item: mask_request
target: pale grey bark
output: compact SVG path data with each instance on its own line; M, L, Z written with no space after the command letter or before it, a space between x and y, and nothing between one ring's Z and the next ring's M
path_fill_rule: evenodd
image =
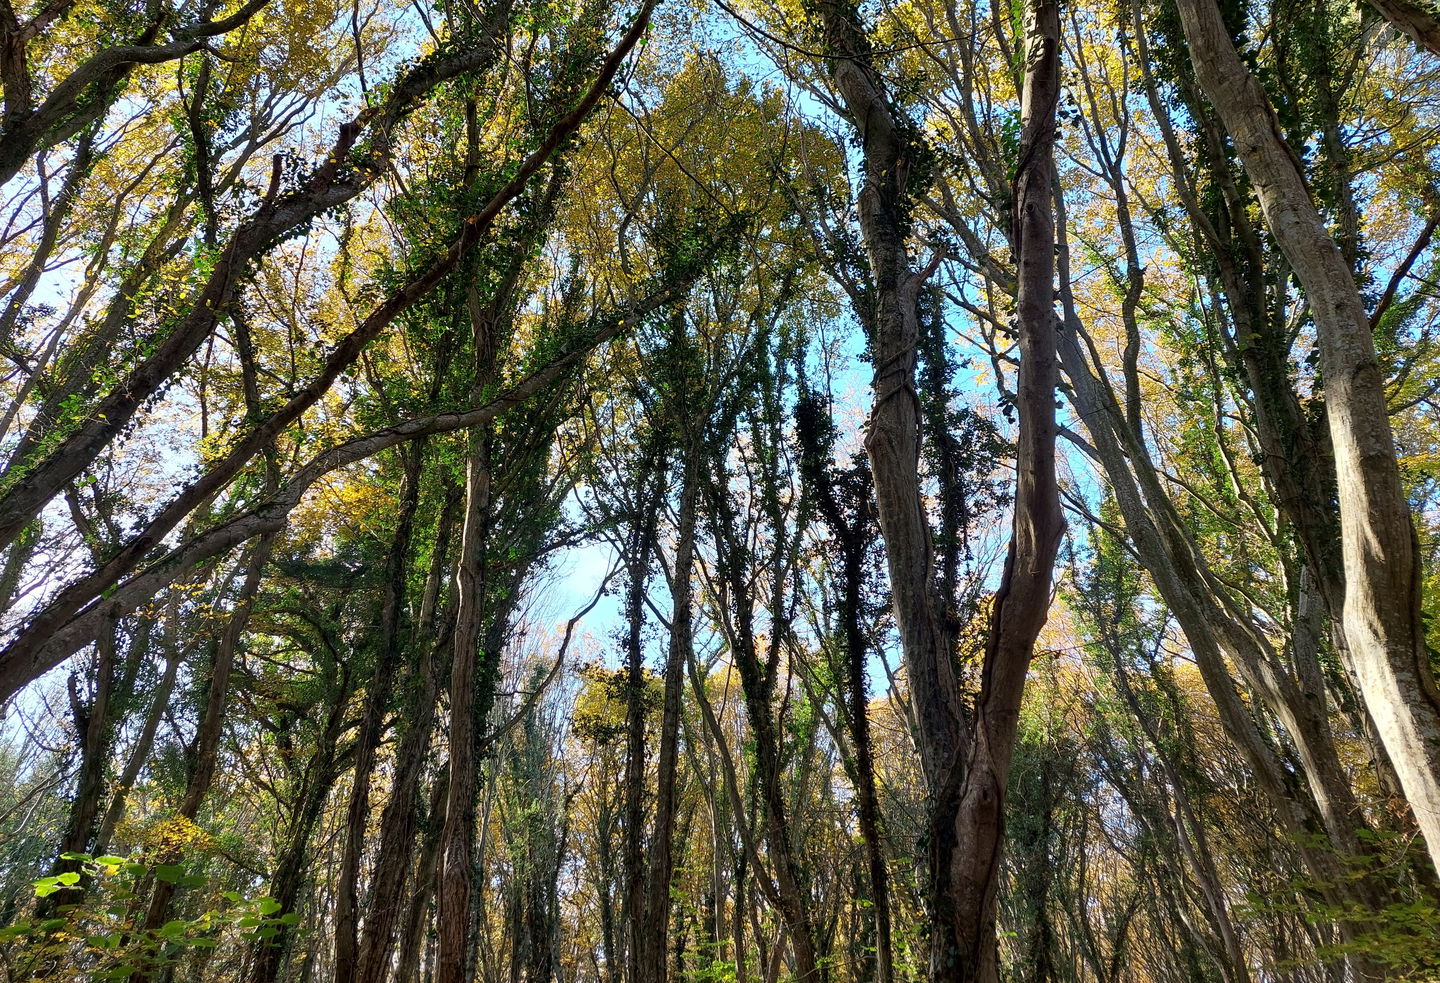
M1374 719L1433 859L1440 867L1440 695L1432 674L1420 616L1421 567L1417 541L1400 476L1384 391L1385 378L1375 352L1367 315L1350 267L1332 237L1305 184L1303 170L1286 141L1265 91L1242 63L1215 0L1177 0L1197 80L1218 113L1254 186L1267 224L1308 297L1317 332L1327 412L1334 448L1340 504L1343 562L1346 580L1343 625L1361 694Z
M1433 54L1440 54L1440 12L1423 0L1369 0L1370 4L1395 28L1413 40L1418 45Z

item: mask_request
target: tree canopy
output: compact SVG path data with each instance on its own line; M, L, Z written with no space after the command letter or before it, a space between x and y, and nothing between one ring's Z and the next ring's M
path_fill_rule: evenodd
M0 0L0 976L5 980L292 983L1347 983L1440 980L1440 17L1430 0L896 0L410 0Z

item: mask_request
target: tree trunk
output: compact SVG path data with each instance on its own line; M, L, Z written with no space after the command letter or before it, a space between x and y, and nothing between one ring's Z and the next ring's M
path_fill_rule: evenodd
M1020 155L1015 180L1014 240L1018 255L1017 325L1021 352L1018 386L1017 484L1012 534L1001 582L995 594L970 747L959 788L954 844L949 877L954 899L959 962L950 978L988 982L999 980L995 917L1004 824L1004 801L1012 760L1025 681L1037 638L1048 616L1055 559L1064 527L1055 472L1056 394L1055 237L1052 189L1055 177L1053 155L1059 87L1059 8L1055 0L1030 0L1027 13Z
M271 880L270 894L278 904L280 913L295 913L307 880L306 859L311 839L338 772L338 743L345 721L345 711L350 695L350 687L341 681L336 687L329 716L305 771L285 849L277 860L275 872ZM249 975L250 983L276 983L294 932L293 926L282 923L276 926L276 934L257 943Z
M935 584L935 558L920 488L920 406L916 390L916 353L919 335L917 297L926 274L911 269L904 232L911 203L906 186L911 152L871 59L868 41L850 11L830 1L820 5L827 51L834 55L831 78L864 148L864 183L856 204L873 286L873 308L856 314L873 326L872 352L874 401L865 443L872 470L879 525L884 538L893 607L910 690L910 699L925 782L930 792L926 896L931 925L932 976L943 977L957 948L955 900L948 891L961 752L965 738L961 690L954 663L954 643Z
M373 871L368 914L359 946L355 983L384 983L411 864L419 818L421 780L434 726L438 685L435 657L439 642L432 641L458 500L458 489L451 487L437 528L436 543L416 628L422 649L421 663L410 682L410 692L406 704L408 725L396 754L396 769L389 800L382 816L377 857ZM348 983L347 979L336 975L336 983Z
M1409 37L1420 46L1433 54L1440 54L1440 19L1433 7L1428 4L1411 0L1370 0L1371 5L1394 27Z
M867 552L874 533L874 500L865 494L847 516L832 468L833 420L822 420L818 401L803 398L796 414L796 428L801 446L801 470L840 552L838 616L844 651L844 687L839 701L853 751L845 765L855 788L857 823L865 851L867 875L862 889L867 889L873 914L875 955L874 966L877 983L892 983L894 976L889 880L886 865L868 707L866 665L871 649L862 621ZM870 484L870 475L850 473L854 480Z
M742 527L728 499L729 489L722 486L709 489L715 524L717 563L721 585L716 605L728 607L734 614L722 612L721 618L732 661L739 672L754 759L752 776L757 788L764 827L764 842L774 877L774 901L789 937L794 956L794 975L798 983L820 983L826 976L815 945L815 931L786 796L787 784L783 769L781 735L773 706L779 657L779 633L771 633L763 654L755 626L754 578L749 531ZM776 577L772 586L771 616L779 621L783 615L777 600L784 587L784 578ZM774 480L773 472L760 478Z
M1124 518L1126 532L1138 558L1181 627L1224 730L1245 757L1259 786L1265 791L1285 832L1293 839L1310 875L1336 909L1351 903L1369 911L1380 907L1373 882L1342 875L1343 866L1333 847L1315 841L1314 831L1324 828L1337 844L1354 837L1347 829L1333 830L1326 825L1327 814L1310 782L1296 780L1241 695L1225 658L1228 653L1247 681L1265 671L1255 663L1261 645L1252 628L1236 623L1236 612L1218 600L1215 579L1185 531L1175 507L1166 496L1152 463L1126 434L1123 414L1112 394L1090 370L1081 351L1081 339L1086 337L1068 287L1068 250L1062 239L1059 255L1065 325L1060 334L1059 352L1072 386L1072 399L1094 442L1093 447ZM1263 695L1266 687L1253 684Z
M193 821L211 786L218 763L218 753L229 701L231 676L238 645L247 625L253 601L274 540L274 535L266 535L251 549L241 590L220 638L213 663L202 715L195 739L185 792L177 811L178 815ZM154 931L166 922L176 885L166 881L156 881L143 924L145 931ZM143 965L137 967L131 977L131 983L144 983L151 973L151 967Z
M448 797L449 780L448 771L443 768L435 780L430 799L428 818L430 824L423 839L416 874L416 887L410 898L406 910L394 977L395 983L412 983L419 980L419 968L424 950L428 948L431 952L432 969L434 960L434 938L428 938L425 929L431 896L435 893L440 861L440 845L444 827L443 811ZM390 968L386 965L381 967L382 972Z
M401 651L400 622L403 614L406 567L415 513L418 505L420 468L425 445L421 440L406 457L404 482L396 529L385 567L385 590L380 627L360 731L356 741L353 785L347 808L343 854L337 876L334 943L334 972L336 980L352 980L357 966L357 926L359 915L358 882L369 810L369 787L384 718L389 706L393 678L398 668Z
M646 717L643 642L646 593L657 536L658 513L662 491L663 454L652 450L652 455L639 466L635 510L628 518L630 528L624 559L629 575L625 612L626 726L626 751L624 781L624 901L626 952L629 983L642 983L647 977L649 927L646 922L646 866L644 856L644 807L646 772Z
M73 717L80 744L80 764L68 820L59 845L60 857L52 867L51 874L82 871L80 862L64 859L65 853L87 853L95 830L115 728L115 701L124 697L116 692L118 680L117 654L119 623L107 620L96 645L96 658L93 673L93 693L87 704L75 691L76 678L73 674L69 680ZM85 883L83 878L79 884L36 901L36 918L49 918L59 904L73 905L80 902L84 895Z
M672 840L674 834L679 746L679 732L685 667L693 656L692 620L694 555L699 474L701 464L699 439L693 436L684 462L678 516L677 542L670 586L672 598L670 639L664 676L662 715L658 746L655 818L649 852L644 934L641 947L641 983L666 983L668 974L667 947L671 909L670 894L674 871Z
M482 719L477 719L478 661L496 654L479 652L486 616L486 547L490 515L490 474L486 433L471 432L467 460L466 503L456 575L458 605L454 632L449 696L450 718L448 733L449 782L437 877L437 929L438 943L436 977L438 983L465 983L468 958L471 916L475 821L475 793L478 779L476 753Z
M1440 695L1431 670L1420 617L1421 566L1417 541L1399 472L1384 390L1385 380L1374 349L1367 316L1352 273L1309 194L1300 165L1286 142L1265 92L1242 63L1215 0L1177 0L1191 59L1201 86L1219 114L1255 187L1266 222L1307 294L1317 331L1327 412L1335 452L1346 588L1343 625L1362 696L1371 712L1436 866L1440 868Z
M133 787L150 755L162 716L167 708L181 659L179 653L173 650L173 640L167 639L164 670L153 694L150 708L122 773L117 780L110 803L96 833L93 853L100 855L105 853L115 829L123 815L129 791Z
M822 7L828 50L836 55L831 75L864 148L865 183L857 204L874 286L873 409L865 444L873 471L879 519L885 541L895 615L907 667L925 777L931 792L929 877L932 914L932 979L998 980L995 905L1005 791L1024 681L1036 638L1048 611L1053 562L1063 527L1054 475L1054 223L1050 196L1054 173L1052 153L1059 82L1057 6L1037 0L1028 7L1021 155L1016 171L1014 237L1020 264L1019 330L1021 341L1019 482L1012 541L987 643L981 693L969 736L954 666L954 646L934 584L934 555L919 482L919 403L916 393L917 295L926 273L911 270L904 240L909 152L857 24L834 3Z

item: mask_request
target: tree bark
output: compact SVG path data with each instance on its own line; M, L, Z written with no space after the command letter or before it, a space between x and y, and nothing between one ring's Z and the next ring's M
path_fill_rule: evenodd
M644 832L647 712L643 646L646 595L658 534L658 513L663 491L661 477L665 468L663 450L651 448L639 467L634 511L628 516L629 534L623 552L629 580L625 605L626 743L624 782L624 837L623 860L625 881L624 902L627 967L630 983L642 983L649 974L649 928L646 922L646 873Z
M1259 786L1265 791L1282 828L1293 839L1309 873L1329 902L1372 910L1381 906L1370 882L1342 875L1343 866L1333 847L1315 842L1314 831L1323 828L1337 845L1353 838L1353 817L1334 830L1326 820L1341 818L1320 804L1321 793L1292 774L1239 691L1226 660L1227 653L1242 675L1263 696L1277 692L1251 680L1264 672L1255 662L1264 660L1252 628L1235 622L1238 614L1218 600L1216 581L1185 531L1175 506L1166 496L1152 463L1127 433L1122 412L1111 391L1090 371L1080 347L1085 334L1068 287L1068 252L1063 240L1059 255L1065 325L1060 334L1059 352L1072 386L1072 400L1094 442L1093 447L1124 518L1126 532L1138 558L1181 627L1224 730L1245 757Z
M1327 412L1335 454L1346 587L1343 623L1361 694L1374 719L1436 866L1440 868L1440 700L1420 619L1421 566L1418 545L1398 467L1386 400L1384 375L1376 355L1367 316L1353 275L1306 188L1302 169L1286 141L1264 90L1242 63L1215 0L1177 0L1198 82L1216 109L1254 185L1267 224L1307 294L1317 332Z
M379 637L375 647L373 668L367 689L364 713L355 745L353 783L347 808L344 845L336 887L334 947L334 971L336 980L351 980L355 977L358 955L357 925L359 916L358 880L369 812L369 787L384 719L389 706L393 677L398 669L401 652L400 623L403 615L407 560L419 495L419 482L424 442L413 447L405 463L405 473L397 526L387 558Z
M338 743L346 718L345 711L350 695L347 672L342 672L336 685L329 714L308 762L298 792L290 830L270 884L270 894L278 904L280 913L295 913L307 880L306 859L311 839L337 775L339 763ZM292 925L280 923L272 937L257 942L248 976L250 983L276 983L295 931Z
M869 720L866 663L872 649L862 623L867 552L874 535L874 500L867 494L855 494L853 507L847 516L831 465L833 420L822 420L818 401L803 398L796 414L796 428L801 446L801 470L814 495L819 513L829 528L840 553L838 616L844 651L844 690L839 702L852 746L852 761L847 760L847 770L855 786L857 823L866 854L868 895L873 911L875 938L875 973L878 983L892 983L894 976L890 894ZM873 482L865 468L855 467L845 478L868 487Z
M173 650L173 641L167 639L164 670L153 694L150 708L122 773L117 780L110 803L95 835L94 853L98 855L106 851L115 828L123 815L128 795L149 757L161 719L168 706L180 662L180 654Z
M658 739L655 817L648 858L648 876L645 900L645 924L641 947L641 983L666 983L668 975L667 945L671 910L670 894L674 871L672 840L674 835L677 783L680 721L685 667L693 656L692 620L693 616L693 577L700 459L700 440L692 436L683 467L678 515L677 543L670 585L672 600L670 638L664 675L662 717Z
M1370 0L1371 5L1395 28L1413 40L1421 47L1433 54L1440 54L1440 16L1430 4L1408 0Z
M238 646L246 628L254 599L274 541L273 535L267 535L254 545L247 560L245 577L238 597L222 632L212 665L203 711L195 738L185 792L176 811L179 816L193 821L211 787L218 764L219 747L229 703L231 677ZM143 924L145 931L157 930L166 920L175 891L175 885L167 881L156 881ZM131 983L143 983L151 974L152 968L146 965L137 966L131 977Z
M1058 7L1036 0L1028 8L1021 153L1016 174L1013 236L1020 262L1019 330L1021 341L1019 480L1013 536L986 648L981 691L969 734L954 665L954 645L934 583L934 553L919 482L919 401L916 394L917 294L927 272L911 270L905 242L910 148L870 60L867 42L852 18L830 2L821 7L828 49L835 57L831 77L863 144L865 183L857 204L874 289L874 405L865 444L873 471L879 519L885 542L895 615L908 674L925 778L931 793L929 872L932 931L931 977L938 980L997 981L995 905L1005 789L1024 681L1036 638L1048 611L1053 562L1063 528L1054 473L1054 219L1050 201L1059 67Z
M490 522L490 473L486 433L475 431L469 437L465 508L455 579L458 600L449 691L449 785L439 851L436 983L465 983L470 935L475 828L475 798L479 729L483 724L478 705L480 675L492 675L491 667L479 665L483 660L499 658L497 652L480 652L486 618L486 544Z
M1019 422L1016 499L1009 551L994 600L969 751L959 786L954 845L949 876L956 907L957 980L999 981L995 918L1004 825L1004 805L1024 687L1037 638L1048 616L1055 560L1064 528L1055 469L1055 407L1056 367L1054 169L1053 152L1060 84L1058 3L1053 0L1031 0L1027 9L1020 154L1015 180L1014 229L1018 271L1017 326L1021 353L1017 403Z
M956 907L949 885L960 761L965 742L965 717L954 660L954 640L935 586L935 559L920 489L920 405L916 390L916 353L919 335L917 297L926 274L912 269L904 235L911 206L907 183L911 151L872 60L867 39L851 12L833 1L819 5L834 85L863 146L863 183L856 206L873 284L872 308L856 314L872 326L873 404L865 444L873 475L878 519L885 544L892 603L905 664L923 774L930 793L926 895L931 925L932 977L943 978L954 968Z
M717 608L731 660L739 673L754 759L752 777L757 787L766 850L774 876L774 901L793 950L793 973L798 983L821 983L826 979L825 966L818 954L812 905L795 839L795 828L787 801L781 728L776 718L775 700L782 632L774 631L763 641L756 629L755 566L764 561L769 567L769 615L778 622L784 619L783 599L787 580L783 572L786 539L778 524L784 519L773 507L765 509L773 530L772 556L761 559L750 548L758 540L750 523L756 518L737 516L729 487L715 482L706 489L713 521L717 574ZM775 455L767 455L757 483L779 481L774 469ZM774 501L773 492L757 488L753 493L758 499ZM729 478L728 471L722 467L720 482ZM756 424L756 430L770 426L770 421ZM758 434L752 434L757 444L764 439Z
M419 821L421 780L435 722L438 685L435 656L442 643L433 640L459 497L458 488L450 487L436 531L436 541L417 624L417 637L422 648L420 664L409 682L406 717L408 725L396 754L396 770L388 803L383 813L369 899L369 911L358 946L355 983L383 983L389 970L396 925L400 918ZM350 983L337 974L335 983Z

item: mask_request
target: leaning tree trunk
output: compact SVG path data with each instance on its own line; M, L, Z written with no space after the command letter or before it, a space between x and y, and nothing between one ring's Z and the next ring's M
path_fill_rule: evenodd
M1370 0L1371 5L1394 27L1409 37L1420 46L1434 54L1440 54L1440 13L1433 5L1422 0Z
M1431 670L1420 617L1421 566L1417 540L1399 472L1385 395L1385 378L1375 352L1368 319L1352 273L1307 190L1300 164L1285 139L1264 90L1242 63L1215 0L1177 0L1196 77L1223 122L1255 187L1266 222L1306 293L1317 330L1327 413L1334 447L1340 503L1342 551L1346 582L1343 624L1358 683L1436 865L1440 868L1440 695Z
M296 913L306 885L307 874L306 861L311 852L310 845L336 779L339 761L339 742L346 723L345 711L349 701L348 673L341 673L342 682L337 686L326 722L302 779L291 826L284 849L278 857L268 891L283 913ZM295 933L293 925L278 923L274 936L257 940L247 976L249 983L276 983L288 958Z
M88 852L94 835L116 726L116 702L124 697L116 692L120 685L117 658L119 623L108 619L97 640L93 677L94 692L87 704L76 692L76 676L72 674L69 685L76 732L80 739L80 764L68 820L60 841L59 855L51 870L52 875L83 871L80 861L66 859L67 855ZM36 918L49 918L60 904L71 905L80 903L86 891L86 881L83 877L80 883L36 901Z
M370 888L368 913L358 945L356 974L351 978L336 976L336 983L383 983L391 963L396 927L400 920L420 819L420 793L425 763L435 723L438 688L436 656L441 643L431 641L437 635L442 588L459 500L459 488L447 489L445 504L437 526L432 557L415 632L421 652L419 665L412 672L404 705L407 726L396 750L390 797L382 815ZM436 779L436 787L443 790L447 784ZM424 881L416 893L425 890Z
M176 811L179 816L193 821L212 785L219 761L219 750L229 703L231 678L238 647L247 625L265 566L269 559L275 536L265 534L252 549L247 559L245 576L240 592L218 642L201 718L195 738L185 793ZM143 923L144 930L152 933L166 922L176 888L175 883L156 880ZM130 978L131 983L145 983L158 968L146 963L136 966Z

